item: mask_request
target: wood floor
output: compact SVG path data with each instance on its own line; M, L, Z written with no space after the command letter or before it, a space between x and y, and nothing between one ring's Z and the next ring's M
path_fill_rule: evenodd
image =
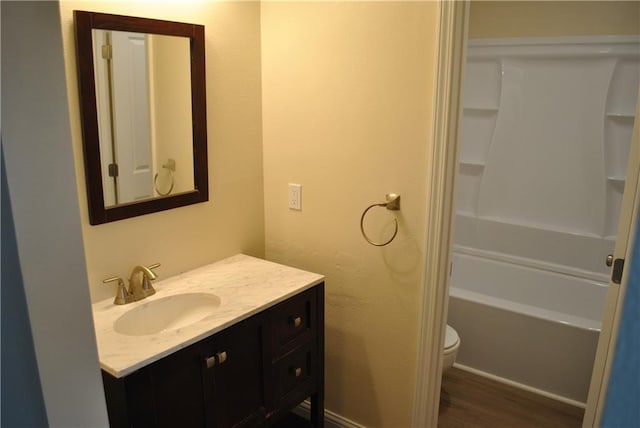
M552 428L581 427L584 410L579 408L525 391L454 368L445 373L442 384L438 428L474 427L481 428L522 428L529 427Z
M445 372L441 393L438 428L580 428L584 411L579 408L525 391L454 368ZM309 421L291 413L286 419L271 428L310 428Z

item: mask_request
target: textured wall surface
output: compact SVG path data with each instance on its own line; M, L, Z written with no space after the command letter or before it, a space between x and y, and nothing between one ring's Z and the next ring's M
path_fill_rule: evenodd
M632 1L551 1L547 2L533 1L472 1L469 25L469 37L530 37L553 36L574 36L616 34L640 34L640 2Z
M623 35L640 34L640 2L634 1L489 1L475 1L470 4L469 38L520 37L601 35L614 34Z
M267 2L262 4L263 135L264 143L266 249L268 259L326 274L326 408L366 426L410 427L416 365L417 326L424 265L424 243L428 153L430 148L438 8L436 2L310 2L288 3ZM397 212L400 230L394 242L383 248L368 245L359 232L360 215L368 205L384 201L385 193L401 193L401 211ZM371 238L380 242L391 235L393 214L378 207L369 213L365 225ZM302 211L288 210L287 183L302 183Z

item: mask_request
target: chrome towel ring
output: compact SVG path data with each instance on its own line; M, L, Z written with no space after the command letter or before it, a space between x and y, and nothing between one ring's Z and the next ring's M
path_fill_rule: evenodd
M361 232L365 240L372 245L377 246L385 246L392 242L396 236L398 232L398 223L396 218L394 218L395 229L390 239L385 242L381 243L377 243L371 240L367 235L364 229L364 219L367 213L371 208L376 207L385 207L389 210L395 211L400 210L400 195L395 194L391 193L392 194L386 194L386 201L388 202L383 203L373 204L366 208L362 214L360 221L360 226Z

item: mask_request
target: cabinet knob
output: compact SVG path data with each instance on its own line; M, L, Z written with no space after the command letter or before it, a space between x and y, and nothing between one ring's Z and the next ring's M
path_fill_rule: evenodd
M219 352L217 353L213 356L206 358L205 357L205 361L207 368L211 368L215 366L217 362L217 364L221 364L225 363L227 359L227 355L226 351L222 351L224 352Z
M295 328L300 327L301 323L302 325L302 321L301 317L290 317L290 321L293 325Z
M211 368L215 366L216 361L215 360L215 356L210 356L212 357L205 358L206 366L207 368Z

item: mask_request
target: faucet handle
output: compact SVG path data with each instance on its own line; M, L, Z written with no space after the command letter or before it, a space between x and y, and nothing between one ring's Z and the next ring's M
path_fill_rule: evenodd
M122 305L130 302L132 297L132 296L126 288L123 280L119 277L112 277L102 280L105 284L118 281L116 295L114 300L114 304L118 305Z
M150 278L146 275L143 275L142 282L142 291L145 297L155 294L156 290L154 289L152 284L151 281L152 279L156 279L156 275L154 278ZM146 267L150 270L160 267L161 265L160 263L156 263L148 266ZM155 272L153 272L154 274L155 275Z

